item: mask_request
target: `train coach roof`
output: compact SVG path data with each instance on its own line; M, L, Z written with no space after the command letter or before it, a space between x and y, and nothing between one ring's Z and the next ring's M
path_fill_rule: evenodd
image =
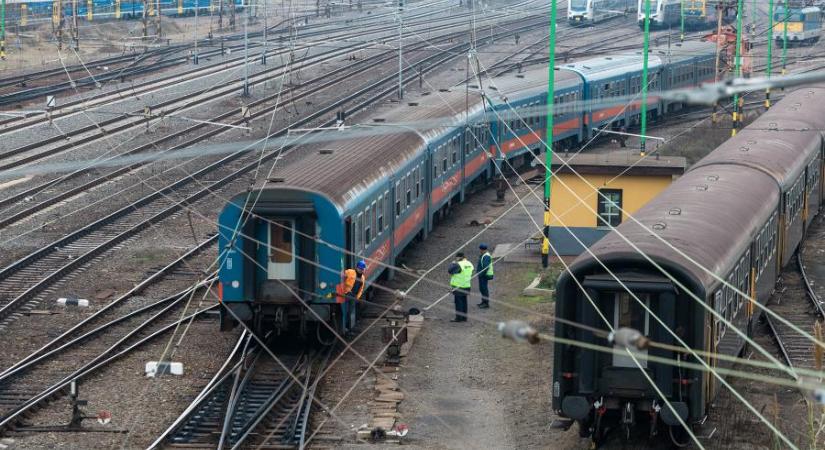
M584 61L566 64L560 66L561 68L577 72L586 79L590 81L612 78L618 76L623 75L630 71L638 71L642 70L643 64L643 60L641 52L637 53L621 55L603 56ZM654 69L662 65L662 59L652 51L648 60L648 65L649 69Z
M328 197L342 209L377 183L385 180L410 160L425 151L427 145L438 138L450 127L463 123L468 102L471 114L481 112L484 104L478 94L467 97L463 86L444 92L439 91L409 99L407 103L371 114L368 121L343 131L327 131L313 135L315 142L294 147L280 160L265 186L269 188L279 187L294 188L318 192ZM510 98L546 90L546 70L538 69L515 75L509 75L493 79L497 92Z
M684 275L708 289L716 284L713 276L689 260L694 261L714 274L724 275L733 266L777 205L779 195L776 186L765 173L746 167L730 165L719 165L693 170L681 177L632 216L641 224L627 218L620 226L589 248L598 259L615 268L635 264L648 265L647 260L621 237L620 233L653 260L669 269L672 276ZM586 267L593 269L595 261L588 253L582 253L570 267L575 273ZM653 232L672 245L675 250L654 237Z
M687 60L691 60L699 56L715 56L716 44L712 42L702 41L688 41L686 42L672 44L669 49L666 47L660 47L655 50L655 53L666 61L673 63L678 63Z
M805 168L807 163L821 148L823 131L818 123L825 119L825 89L817 88L802 88L787 95L784 99L734 137L724 143L709 155L697 163L693 168L722 164L743 164L763 171L771 176L780 185L784 187L795 181Z

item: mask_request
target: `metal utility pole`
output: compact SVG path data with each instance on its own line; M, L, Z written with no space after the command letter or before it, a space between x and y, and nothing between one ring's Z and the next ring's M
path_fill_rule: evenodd
M402 57L403 47L403 18L402 16L403 12L404 0L398 0L398 22L399 26L398 31L398 96L399 100L403 99L403 75L402 71L403 63Z
M78 17L77 0L72 0L72 9L73 23L72 38L74 42L74 46L75 50L79 50L79 38Z
M194 37L193 64L196 65L199 63L198 46L199 17L200 4L200 0L196 0L195 5L195 14Z
M716 4L717 16L716 48L714 80L714 82L719 82L720 64L721 50L722 46L720 41L721 37L722 19L722 15L725 9L721 2ZM713 106L713 111L711 117L713 123L717 123L717 112L718 102L715 102Z
M788 35L788 19L789 13L788 4L788 0L784 0L783 23L783 38L782 61L781 59L782 67L781 74L784 76L786 73L787 51Z
M145 40L148 36L148 19L150 0L143 0L143 15L142 19L143 25L143 39Z
M230 0L230 28L234 31L236 28L236 11L235 2L234 0Z
M156 6L155 12L156 18L155 17L156 26L156 38L160 38L162 34L161 20L162 12L162 6L160 0L156 0Z
M735 63L734 76L738 78L741 76L741 52L742 38L743 4L743 0L738 0L737 7L737 29L735 55ZM736 93L734 97L731 136L735 136L741 121L741 107L740 103L744 100Z
M249 54L248 49L248 26L249 20L250 8L247 8L247 13L245 17L244 26L244 79L242 97L249 97L249 62L248 58ZM234 6L234 0L233 3Z
M261 64L266 66L267 52L267 48L268 40L267 36L268 26L268 15L267 6L268 0L263 0L264 23L263 32L263 43L261 57Z
M4 60L6 59L5 46L5 37L6 39L5 30L5 18L6 0L0 0L0 59Z
M640 155L645 157L646 151L647 106L648 90L649 38L650 13L650 0L645 0L645 12L643 42L643 67L641 84L642 94L642 101L640 115L641 122L640 141Z
M224 0L219 0L219 27L218 27L220 31L223 27L223 14L224 4Z
M766 77L770 80L772 72L772 47L775 45L774 40L774 0L769 0L769 35L767 51ZM767 109L771 108L770 95L770 87L766 88L765 107Z
M680 42L684 42L685 26L685 17L684 4L684 0L680 0Z
M543 238L541 250L542 267L547 268L549 264L549 258L550 242L549 237L551 218L550 210L551 202L551 186L553 153L554 135L553 131L554 123L554 107L555 91L554 87L555 75L555 48L556 42L557 0L551 0L551 5L549 31L549 44L547 103L547 121L545 137L545 169L544 192L544 219Z
M56 11L53 11L53 22L57 22L57 28L58 50L62 50L63 37L64 19L64 13L63 9L62 0L55 0L52 7L56 9Z

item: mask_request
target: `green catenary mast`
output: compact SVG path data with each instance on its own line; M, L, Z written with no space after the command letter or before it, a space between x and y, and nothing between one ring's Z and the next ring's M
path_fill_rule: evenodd
M646 145L647 111L648 85L649 34L650 20L650 0L645 0L644 34L643 35L643 67L641 84L642 94L642 101L640 114L641 118L640 147L640 155L643 156L646 154Z
M556 33L556 21L557 9L556 0L550 0L551 4L549 34L548 82L547 99L547 120L545 140L546 151L545 152L545 164L546 172L544 190L545 211L544 212L544 228L543 232L544 236L541 249L542 255L542 265L546 268L549 264L549 244L551 185L553 150L554 102L555 55Z
M786 75L787 46L788 40L788 19L789 15L788 0L784 0L783 23L783 38L782 61L781 60L782 66L781 74Z
M5 60L5 18L6 0L0 0L0 59Z
M774 0L769 0L769 35L767 53L766 76L769 80L771 78L772 70L772 48L774 45ZM770 96L770 87L766 88L765 108L768 109L771 107Z
M738 78L741 77L741 58L743 6L743 0L738 0L737 5L737 29L735 55L735 63L734 76ZM740 116L740 100L742 100L738 94L734 94L731 136L735 136L741 121Z
M682 42L684 41L685 29L685 20L684 1L686 0L681 0L680 3L680 41Z

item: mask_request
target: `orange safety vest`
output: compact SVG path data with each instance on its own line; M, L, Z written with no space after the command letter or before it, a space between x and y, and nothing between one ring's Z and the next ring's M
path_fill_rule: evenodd
M336 287L336 303L342 303L346 300L346 295L351 293L358 276L357 272L353 269L346 269L342 275L342 283L339 283ZM356 300L360 300L364 290L366 282L364 273L360 275L361 286L355 296Z

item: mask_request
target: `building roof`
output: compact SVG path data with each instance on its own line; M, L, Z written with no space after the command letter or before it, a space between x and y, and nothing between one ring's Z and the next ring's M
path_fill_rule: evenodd
M552 168L560 173L572 173L572 169L581 174L598 174L615 175L619 174L634 175L681 175L687 170L686 158L677 156L660 156L649 154L643 158L637 151L614 151L607 153L557 153L553 155Z

